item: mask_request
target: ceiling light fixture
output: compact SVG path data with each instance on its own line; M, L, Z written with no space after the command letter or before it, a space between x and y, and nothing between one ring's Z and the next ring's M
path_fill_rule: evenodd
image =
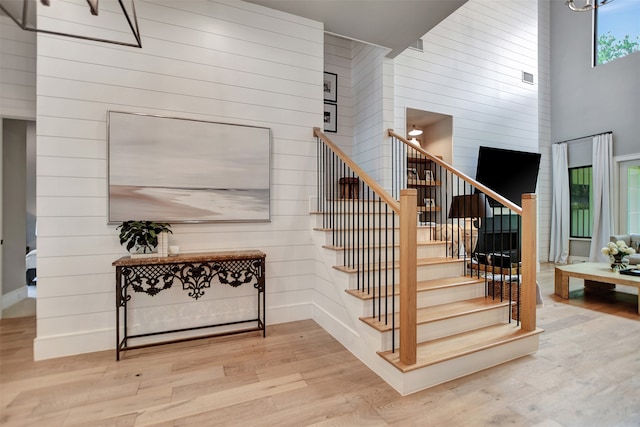
M38 0L0 0L0 9L24 30L121 45L141 48L141 40L135 8L134 0L117 0L121 10L116 6L112 8L113 2L108 2L107 7L102 9L103 15L99 17L98 0L86 0L89 7L89 13L85 14L80 12L78 0L74 2L64 1L58 1L54 6L50 6L51 0L40 0L40 4L47 7L42 8L38 17ZM126 41L131 40L129 32L133 34L134 41ZM108 33L110 37L104 37Z
M409 136L418 136L422 134L424 132L420 129L417 129L415 125L413 125L411 130L408 133Z
M580 12L584 12L593 10L599 7L612 2L614 0L584 0L584 4L581 8L576 6L574 0L568 0L564 3L569 7L570 10Z

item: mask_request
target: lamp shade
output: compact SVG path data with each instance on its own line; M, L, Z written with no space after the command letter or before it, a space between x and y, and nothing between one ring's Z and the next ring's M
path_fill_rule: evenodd
M413 137L421 135L424 132L420 129L417 129L415 125L413 125L411 130L408 133L408 135Z
M448 216L450 218L483 218L492 217L493 213L484 193L477 193L470 195L464 195L454 196L452 200Z

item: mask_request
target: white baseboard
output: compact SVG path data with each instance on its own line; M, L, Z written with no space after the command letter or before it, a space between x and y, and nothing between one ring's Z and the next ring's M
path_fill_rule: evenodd
M19 288L7 293L8 294L3 294L1 299L2 301L1 305L1 309L4 310L9 307L27 298L27 288L28 287L24 286Z
M108 329L85 331L74 333L42 337L36 337L34 341L34 361L100 351L112 350L115 359L115 324L113 329ZM301 303L268 308L266 315L267 331L268 336L268 327L275 324L308 319L312 318L313 303Z

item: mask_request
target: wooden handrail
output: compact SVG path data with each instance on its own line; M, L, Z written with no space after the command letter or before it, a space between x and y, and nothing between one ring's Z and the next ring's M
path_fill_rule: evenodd
M314 127L314 135L324 141L347 166L354 172L397 214L400 214L400 204L382 187L350 158L317 127Z
M408 146L416 150L429 159L465 181L473 187L481 191L486 195L492 198L521 216L523 211L522 208L474 179L459 171L444 161L430 154L421 148L414 145L404 138L396 133L392 129L388 129L388 134L390 137L394 137L403 142Z

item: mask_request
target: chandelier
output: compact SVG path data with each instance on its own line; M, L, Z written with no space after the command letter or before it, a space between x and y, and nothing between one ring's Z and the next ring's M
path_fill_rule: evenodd
M584 0L584 3L582 7L575 6L575 0L567 0L565 4L569 7L570 10L580 12L584 12L593 10L599 7L612 2L614 0Z
M0 9L24 30L121 45L141 48L141 40L135 8L134 0L117 0L103 1L99 6L99 0L68 0L55 2L51 0L0 0Z

